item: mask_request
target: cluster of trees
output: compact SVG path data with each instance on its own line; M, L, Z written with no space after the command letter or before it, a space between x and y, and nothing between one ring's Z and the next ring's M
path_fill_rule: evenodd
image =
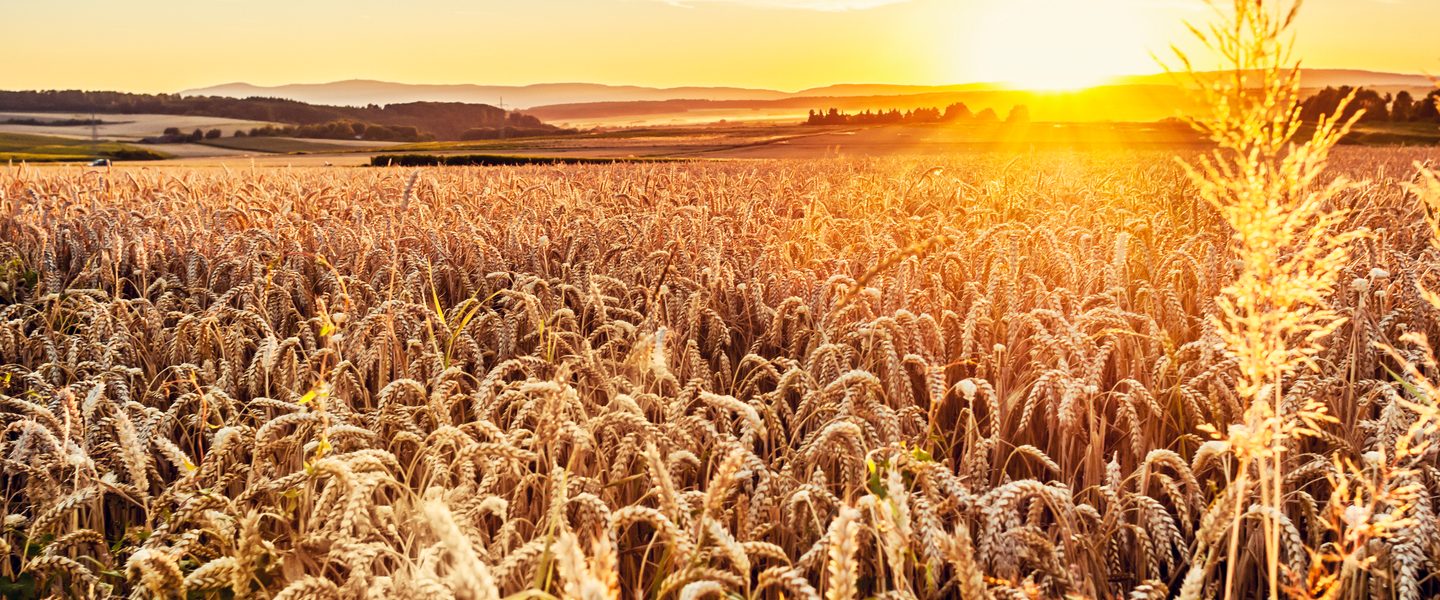
M379 141L429 141L436 138L430 134L423 134L414 126L390 126L351 121L333 121L321 124L292 126L267 126L252 128L248 131L236 130L233 137L292 137L326 139L349 139Z
M1306 120L1315 121L1326 115L1333 115L1340 111L1340 103L1353 93L1355 98L1343 109L1342 118L1349 119L1363 109L1364 113L1359 120L1363 122L1440 122L1440 109L1436 108L1440 100L1440 88L1417 100L1407 91L1401 91L1393 96L1362 87L1357 90L1348 85L1337 88L1327 87L1301 103L1301 117Z
M222 133L220 129L213 129L206 131L198 128L189 133L185 133L177 127L167 127L160 136L142 138L141 143L195 143L207 139L215 139L221 137Z
M496 128L471 128L461 134L460 139L468 141L479 140L485 140L552 135L556 133L555 131L536 130L524 128L508 127ZM562 130L567 133L572 130Z
M537 121L530 117L519 113L510 113L505 122L499 126L479 127L469 129L461 133L460 140L480 140L538 136L543 135L554 135L557 131L552 127L537 129L534 125ZM568 133L572 130L563 130Z
M453 140L472 129L513 127L517 135L554 134L567 132L527 115L510 112L490 105L449 102L418 102L358 107L314 105L285 99L251 97L242 99L220 97L67 90L63 91L0 91L0 111L31 112L39 111L92 112L100 113L193 115L276 122L297 126L312 125L328 126L331 122L361 122L367 126L412 127L421 135L429 134L436 139Z
M101 125L106 123L97 119L47 119L25 118L8 118L0 122L0 124L15 125L48 126L82 126Z
M963 103L953 103L943 110L936 108L919 108L903 112L897 109L873 112L869 110L863 112L850 114L841 112L834 107L824 111L810 110L806 125L885 124L936 123L966 121L985 122L999 122L998 114L992 108L986 108L975 114ZM1008 123L1028 122L1030 118L1028 107L1016 104L1011 110L1006 119Z

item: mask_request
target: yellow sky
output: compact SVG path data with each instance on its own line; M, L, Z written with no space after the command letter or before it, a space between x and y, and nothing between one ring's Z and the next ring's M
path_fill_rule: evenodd
M1156 71L1150 52L1165 52L1170 41L1183 37L1183 19L1204 20L1206 13L1200 0L505 0L130 0L0 0L0 33L8 57L0 74L0 89L69 88L169 91L235 81L267 85L360 78L417 83L520 84L571 81L662 86L727 85L794 90L840 82L933 84L999 80L1060 87L1088 83L1097 75ZM1307 66L1440 73L1440 47L1432 42L1440 15L1440 0L1308 0L1301 26L1300 50Z

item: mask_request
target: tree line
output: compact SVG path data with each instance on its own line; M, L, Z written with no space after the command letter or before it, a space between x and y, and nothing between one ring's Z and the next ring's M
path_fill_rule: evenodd
M183 96L175 94L140 94L106 91L50 90L46 91L0 91L0 111L28 112L47 111L52 112L189 115L276 122L294 126L318 126L327 131L334 123L362 123L366 129L377 126L389 128L414 128L418 140L430 135L433 139L456 140L471 129L504 128L512 136L554 135L569 132L544 123L533 116L508 111L489 105L452 102L417 102L357 107L317 105L277 98L234 98L207 96Z
M1354 93L1352 101L1347 105L1341 115L1343 119L1349 119L1362 110L1361 122L1419 122L1440 123L1440 109L1436 108L1440 100L1440 89L1433 90L1418 101L1409 91L1401 91L1393 96L1388 93L1382 95L1375 90L1362 87L1358 89L1349 86L1327 87L1303 101L1300 108L1302 120L1317 121L1323 116L1333 115L1340 111L1340 102Z
M280 126L268 125L247 129L234 129L232 137L291 137L321 139L385 141L429 141L435 138L429 134L422 134L413 126L385 126L352 121L334 121L328 123L296 126L290 125ZM185 134L179 127L167 127L161 135L143 138L141 143L193 143L220 138L223 134L222 129L214 128L209 130L197 129Z
M1001 121L993 108L986 108L977 113L972 112L970 108L961 101L947 106L942 110L938 108L918 108L906 111L895 109L875 111L867 110L855 113L845 113L834 107L825 110L810 110L806 124L811 125L884 124L936 123L969 121L985 123ZM1008 123L1028 122L1030 118L1029 109L1024 105L1015 105L1004 120Z

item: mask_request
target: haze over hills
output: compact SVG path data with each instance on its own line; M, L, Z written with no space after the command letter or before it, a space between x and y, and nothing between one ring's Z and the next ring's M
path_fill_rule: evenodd
M772 90L725 87L694 87L660 88L582 83L551 83L517 86L462 84L411 84L365 80L349 80L329 83L258 86L245 83L234 83L183 91L184 96L218 96L239 98L257 96L282 98L317 104L357 106L421 101L460 102L497 105L503 102L507 108L521 109L544 105L605 101L627 102L684 98L736 100L765 100L785 98L787 93Z
M646 102L674 100L761 101L808 97L836 97L898 95L1003 89L1000 85L983 83L935 86L880 84L838 84L791 92L754 88L689 86L668 88L582 83L553 83L513 86L462 84L411 84L364 80L349 80L329 83L261 86L244 83L233 83L181 91L182 96L259 97L281 98L316 104L354 106L424 101L477 103L496 105L503 101L507 108L524 109L543 106L600 102Z
M947 85L838 84L790 92L768 89L717 86L713 87L697 86L664 88L586 83L548 83L519 86L462 84L412 84L365 80L348 80L339 82L267 86L233 83L181 91L183 96L260 97L282 98L315 104L357 106L425 101L440 102L459 102L498 105L503 101L506 108L527 109L546 106L598 103L652 102L682 100L731 101L775 101L799 98L837 98L1004 91L1006 86L994 83L975 83ZM1308 88L1345 85L1375 87L1426 89L1434 85L1423 75L1340 69L1305 69L1302 74L1302 84ZM1163 74L1117 77L1114 85L1174 85L1171 75Z
M721 120L803 120L808 111L835 109L846 112L899 110L903 112L921 108L941 109L959 102L976 112L989 108L1004 117L1014 106L1025 105L1034 120L1061 122L1122 121L1157 121L1194 108L1193 99L1176 86L1130 84L1098 87L1079 91L1060 93L981 89L893 95L811 96L764 100L688 100L577 103L535 107L524 112L548 123L573 127L682 124Z
M1381 88L1429 89L1436 87L1432 78L1426 75L1393 73L1354 69L1301 69L1301 85L1305 88L1339 87L1343 86ZM1174 75L1166 73L1129 76L1117 78L1115 84L1174 85L1177 80Z

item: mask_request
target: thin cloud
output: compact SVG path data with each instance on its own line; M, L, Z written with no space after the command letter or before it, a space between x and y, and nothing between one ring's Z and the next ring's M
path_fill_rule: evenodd
M909 0L660 0L667 4L683 7L692 7L702 4L714 4L723 3L761 8L836 12L871 9L911 1Z

